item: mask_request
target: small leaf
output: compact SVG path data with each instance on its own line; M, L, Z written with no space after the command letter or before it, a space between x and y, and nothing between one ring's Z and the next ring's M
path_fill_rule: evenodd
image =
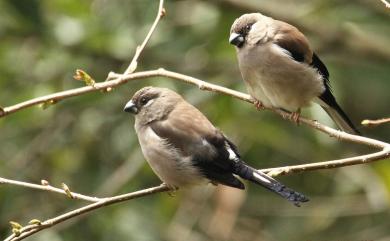
M167 13L165 8L162 8L162 10L160 14L161 14L161 17L165 17Z
M115 89L112 87L108 87L101 90L102 93L107 93L112 91Z
M95 80L88 74L84 71L80 69L77 69L75 75L74 74L73 78L80 81L84 81L86 85L90 86L94 86L95 84Z
M65 192L68 197L73 199L74 198L68 186L64 183L62 183L62 188Z
M29 221L29 224L33 224L40 225L42 224L40 220L36 219L33 219Z
M370 125L370 121L368 120L363 120L361 123L361 124L367 126L365 125Z
M13 228L12 230L12 234L13 232L15 236L18 237L22 234L21 233L20 229Z
M56 104L58 101L51 99L53 100L49 100L41 104L40 105L41 108L45 110L46 109L52 105Z
M22 227L22 225L18 224L20 223L13 221L11 221L9 222L13 229L21 229Z
M41 185L48 186L49 184L50 183L46 180L42 179L41 181Z

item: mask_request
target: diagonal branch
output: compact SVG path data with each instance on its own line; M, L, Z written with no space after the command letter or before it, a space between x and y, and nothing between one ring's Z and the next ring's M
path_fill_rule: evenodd
M36 98L11 106L3 108L3 116L7 115L32 106L48 102L49 101L57 102L68 98L100 90L103 90L109 87L114 87L125 84L130 81L154 77L166 77L197 86L199 89L218 93L230 96L253 104L254 100L250 95L237 91L221 86L209 83L205 81L186 75L160 68L161 69L138 72L125 75L110 73L110 81L96 83L94 86L87 86L60 92ZM377 140L361 136L354 135L339 131L322 124L316 121L301 117L300 116L299 121L311 127L327 134L340 140L363 144L378 148L383 148L390 145L390 144ZM288 112L278 109L269 109L286 119L289 114Z
M21 240L35 233L48 228L57 224L65 221L73 217L81 215L92 211L102 207L129 200L153 194L163 192L170 190L168 187L163 184L158 186L126 194L116 196L108 198L103 198L98 201L88 205L71 211L50 219L44 221L37 224L32 224L25 226L20 229L20 235L18 236L14 233L6 238L4 241L14 241Z
M124 73L125 74L133 73L136 69L138 64L138 59L143 50L150 39L158 24L161 19L165 16L166 12L163 6L164 6L164 0L160 0L158 12L156 18L149 31L144 40L140 46L137 46L135 54L133 57L133 58L128 67Z

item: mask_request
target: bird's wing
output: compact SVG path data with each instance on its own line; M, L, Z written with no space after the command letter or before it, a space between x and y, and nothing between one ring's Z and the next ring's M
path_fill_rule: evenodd
M231 143L227 140L219 130L215 128L201 112L191 105L185 102L177 105L165 120L154 122L149 125L157 135L164 139L181 154L185 157L191 157L194 166L198 167L205 177L212 181L234 187L243 189L244 185L236 178L232 174L234 161L228 158L237 155L235 147L230 147Z
M313 53L306 38L298 29L291 25L281 21L275 20L275 34L274 38L275 40L275 44L289 52L291 56L295 61L299 62L303 62L309 64L312 62Z
M308 41L304 35L296 28L293 26L281 21L275 20L276 25L275 38L275 44L287 51L295 61L309 64L311 67L315 68L322 77L325 90L323 94L319 98L324 101L327 105L333 106L337 104L333 95L331 91L329 79L329 73L325 65L313 51L310 48Z
M312 51L306 38L298 29L284 22L275 20L276 25L275 36L275 43L286 51L290 53L290 55L295 61L305 63L316 69L321 76L325 90L318 98L323 102L321 105L339 127L345 131L356 134L360 134L349 118L338 104L334 96L333 96L329 80L329 73L325 65L316 54Z

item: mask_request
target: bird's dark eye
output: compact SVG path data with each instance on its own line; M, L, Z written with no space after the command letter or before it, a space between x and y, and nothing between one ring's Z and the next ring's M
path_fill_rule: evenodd
M245 30L248 32L251 30L252 24L249 24L245 26Z
M145 105L148 101L149 100L145 97L142 97L140 101L141 105Z

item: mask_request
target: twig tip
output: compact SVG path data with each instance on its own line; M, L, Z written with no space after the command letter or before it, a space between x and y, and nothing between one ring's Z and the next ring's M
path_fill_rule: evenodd
M160 14L160 15L162 18L165 17L167 13L165 8L162 8Z
M66 194L69 198L74 199L74 197L71 192L68 186L64 183L61 184L63 190L64 190Z

